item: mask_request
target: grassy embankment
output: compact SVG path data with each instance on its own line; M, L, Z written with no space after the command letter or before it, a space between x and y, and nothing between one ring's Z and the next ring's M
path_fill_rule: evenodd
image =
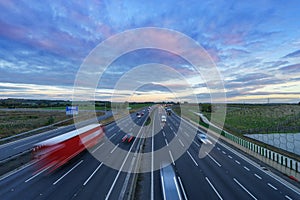
M45 126L57 123L55 126L44 129L38 132L44 131L59 127L60 126L64 126L75 123L74 122L73 116L67 116L65 113L65 107L51 107L47 108L42 108L38 109L36 108L32 109L28 108L24 109L21 108L17 109L6 109L0 110L0 138L4 138L21 133L39 128ZM113 117L107 118L99 123L105 124L115 120L115 118L121 118L129 112L120 112ZM130 112L134 112L142 108L151 105L149 104L135 104L130 106L131 108ZM80 115L80 122L94 116L94 112L91 108L91 112ZM98 117L105 113L99 111L104 110L104 106L97 106L95 109ZM32 134L36 134L37 132L33 132ZM109 110L110 108L105 107ZM58 122L63 122L59 124Z
M299 133L300 123L300 105L294 104L271 104L265 105L249 104L245 105L241 104L228 104L227 107L224 129L229 131L237 135L249 134L266 133ZM184 109L182 109L183 115L195 121L199 120L197 116L191 112L197 110L197 105L193 104L187 104L189 105L184 105ZM211 112L202 112L209 120L211 117ZM216 116L214 121L218 122L218 116ZM201 111L201 106L197 111ZM178 112L178 108L174 110ZM214 112L214 108L212 112Z

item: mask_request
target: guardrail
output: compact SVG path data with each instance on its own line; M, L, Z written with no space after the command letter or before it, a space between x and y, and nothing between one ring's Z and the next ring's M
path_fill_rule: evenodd
M271 159L271 160L292 170L295 170L298 174L300 171L300 162L294 159L288 157L281 154L268 149L259 145L255 144L251 142L238 137L223 130L222 135L225 137L246 148L266 158Z
M300 163L299 161L271 150L267 148L241 138L221 129L217 126L209 122L210 124L205 123L202 119L202 122L205 126L200 125L202 128L206 128L210 126L219 130L216 132L220 132L223 137L229 141L243 147L245 149L239 148L242 150L247 153L248 153L269 165L284 173L296 181L300 181ZM185 117L187 120L193 123L198 126L199 126L199 124L193 121L186 117ZM193 113L200 117L199 114Z

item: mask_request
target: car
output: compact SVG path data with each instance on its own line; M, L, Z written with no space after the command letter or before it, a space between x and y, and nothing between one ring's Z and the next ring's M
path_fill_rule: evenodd
M161 122L166 122L166 116L164 115L162 115L161 120Z
M206 134L202 133L198 133L196 136L199 142L203 143L204 144L209 144L207 143L212 144L210 140L208 139Z
M134 138L135 137L129 134L125 134L127 135L123 136L122 140L123 144L125 142L130 143Z

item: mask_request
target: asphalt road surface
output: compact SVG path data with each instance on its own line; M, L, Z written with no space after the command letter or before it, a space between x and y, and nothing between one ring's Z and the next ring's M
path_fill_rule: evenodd
M33 162L0 178L0 199L126 199L132 184L136 184L136 192L133 197L137 199L162 199L162 191L159 170L154 170L141 174L143 178L134 183L133 178L136 174L124 172L126 166L156 168L164 159L174 165L177 178L180 184L178 189L182 194L183 199L289 199L300 199L299 185L293 185L283 177L263 168L256 162L232 147L210 136L208 137L212 144L206 148L195 137L197 128L174 114L167 116L167 122L161 122L161 116L166 114L162 106L152 107L151 114L146 109L144 115L140 118L133 114L119 121L108 125L106 129L106 137L89 151L106 159L104 163L99 161L87 151L81 153L64 166L51 173L42 171L36 175ZM139 159L128 154L122 155L117 154L117 147L125 151L141 153L151 152L153 156L148 159ZM139 136L130 143L123 143L122 138L127 133ZM156 158L154 152L163 149L165 150L163 158ZM186 151L176 160L176 154L181 148ZM105 163L116 163L115 167L119 165L118 169L111 168ZM199 157L200 148L204 149L205 157ZM151 118L151 124L145 124L149 114ZM110 142L116 145L111 148L107 145ZM120 126L127 127L125 132ZM176 148L172 147L172 143L177 144ZM148 137L141 138L142 134ZM36 143L29 140L26 142ZM143 125L147 128L142 129Z

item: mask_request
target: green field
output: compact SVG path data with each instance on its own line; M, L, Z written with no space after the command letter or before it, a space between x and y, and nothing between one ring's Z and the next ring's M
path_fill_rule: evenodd
M237 134L247 134L270 133L300 133L300 105L296 104L268 104L264 105L252 104L228 104L227 107L224 129ZM184 106L181 112L184 112L182 114L194 120L198 120L197 116L196 116L190 111L197 110L197 105L194 104L184 105ZM202 112L209 120L214 111L216 113L218 108L213 106L212 112ZM218 123L218 117L219 116L215 117L216 123ZM198 110L202 111L201 106Z

